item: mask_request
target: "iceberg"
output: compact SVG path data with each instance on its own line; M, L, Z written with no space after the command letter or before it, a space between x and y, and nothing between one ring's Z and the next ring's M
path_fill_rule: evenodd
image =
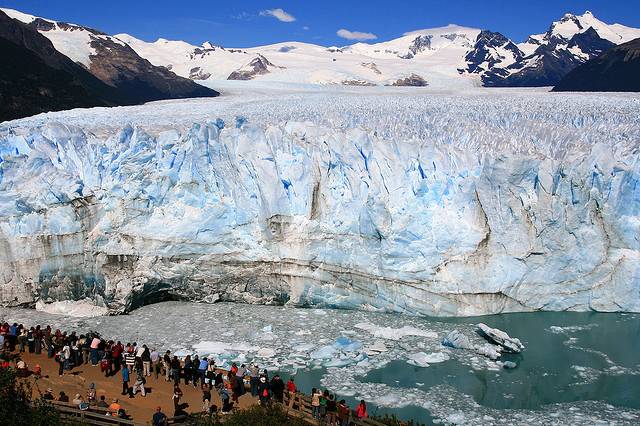
M640 208L639 105L633 96L570 95L523 91L488 91L461 93L386 91L381 88L333 92L331 88L302 93L279 92L277 99L258 91L211 100L187 100L122 108L62 111L0 124L0 304L31 306L37 301L102 300L111 313L126 313L143 305L166 300L221 301L394 312L419 315L466 316L519 311L558 310L640 311ZM380 329L380 338L394 339L396 331Z

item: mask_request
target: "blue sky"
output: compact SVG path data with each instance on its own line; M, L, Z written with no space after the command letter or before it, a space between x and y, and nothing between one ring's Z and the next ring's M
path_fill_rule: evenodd
M150 42L158 38L181 39L197 45L207 40L227 47L246 47L292 40L327 45L345 45L355 41L338 36L337 32L346 37L383 41L398 37L408 31L453 23L501 32L517 42L524 40L528 34L544 32L552 21L559 19L566 12L581 14L586 10L591 10L597 18L609 23L616 22L634 27L640 27L640 0L451 0L326 0L320 1L300 0L296 1L278 0L270 1L156 0L0 0L0 5L44 17L91 26L111 34L125 32Z

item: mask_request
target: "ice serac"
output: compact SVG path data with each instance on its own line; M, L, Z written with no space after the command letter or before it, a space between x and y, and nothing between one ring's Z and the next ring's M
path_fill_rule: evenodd
M154 134L150 125L86 130L73 125L70 117L58 125L54 117L16 132L10 122L0 133L0 300L7 305L90 297L120 313L157 300L175 299L325 306L439 315L474 315L508 311L557 310L640 311L640 176L638 107L637 98L572 97L546 94L506 95L393 97L393 103L381 95L358 95L331 96L331 107L310 95L281 99L244 119L207 121ZM160 107L149 105L123 111L135 123L135 110L150 114ZM315 123L282 119L289 108L296 117L320 117ZM118 110L105 111L105 123L116 123ZM170 103L165 108L192 107L198 102ZM69 112L93 117L101 111Z

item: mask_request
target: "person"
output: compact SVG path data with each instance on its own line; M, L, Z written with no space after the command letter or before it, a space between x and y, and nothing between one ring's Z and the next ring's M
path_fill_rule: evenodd
M238 369L236 372L237 381L236 382L237 387L237 392L238 396L242 396L245 392L245 390L244 377L246 372L246 368L245 364L242 364Z
M135 354L132 349L131 346L129 350L129 351L125 352L123 356L124 362L128 369L130 373L133 373L136 359Z
M283 403L283 397L285 387L284 383L278 374L276 374L271 381L270 386L271 390L273 393L274 399L278 402Z
M88 336L81 336L81 339L82 343L80 346L82 354L82 360L85 365L89 363L90 359L90 355L91 349L90 347L92 342L92 338Z
M90 354L91 364L95 367L98 363L98 349L100 345L100 339L96 336L95 336L91 339L90 346Z
M189 381L192 379L193 373L193 363L190 355L187 355L184 362L183 373L185 385L189 385Z
M23 353L25 352L25 348L27 344L27 332L26 328L22 328L18 337L17 342L18 340L19 349L19 353Z
M221 398L222 403L222 407L221 410L222 414L227 414L231 412L233 405L231 401L231 399L227 389L223 386L224 387L219 388L219 394Z
M155 348L151 351L150 355L151 363L151 369L154 374L156 379L158 379L160 367L159 365L160 357L159 353Z
M176 384L179 384L180 380L180 375L181 365L179 360L177 356L174 356L170 363L170 376Z
M224 387L224 380L222 372L219 371L212 380L214 384L216 389L221 389L219 388Z
M39 324L38 326L37 324L34 334L34 351L36 355L40 355L41 354L42 344L42 340L43 334Z
M117 372L120 368L122 357L124 351L124 347L120 341L117 341L111 348L111 357L113 364L113 373Z
M326 408L327 414L327 422L329 426L335 426L336 422L337 405L333 394L330 394L328 399Z
M167 424L167 417L162 411L161 407L159 406L158 406L152 418L152 426L166 426Z
M172 397L174 405L175 412L179 411L180 405L180 401L183 395L183 393L178 384L176 383L174 386L173 393Z
M34 335L35 331L33 327L30 327L29 332L28 330L27 335L28 351L30 354L34 353L35 347L35 340Z
M79 393L77 393L72 401L73 404L78 406L85 401Z
M267 382L266 377L262 376L259 379L257 390L259 397L260 403L263 407L269 404L271 396L269 387L269 383Z
M40 365L39 364L35 364L32 371L33 375L37 378L41 378L42 374L42 369Z
M314 418L319 419L320 417L320 399L321 393L315 388L313 388L311 394L311 396L312 414Z
M163 363L165 370L165 381L170 381L170 377L171 367L170 368L171 362L170 352L171 351L167 350L164 355L163 358Z
M109 405L106 401L106 399L105 395L101 395L99 400L97 404L97 407L107 409L109 408Z
M228 381L230 388L232 392L232 401L236 402L237 404L239 395L238 388L239 388L238 381L238 377L234 374L230 373L228 377Z
M87 394L87 402L90 404L94 404L96 401L96 391L95 384L93 383L91 383L88 389Z
M113 415L118 415L118 414L122 407L121 406L118 402L118 398L114 398L108 408L109 412Z
M203 395L202 397L203 405L203 412L208 412L210 406L211 400L211 392L209 388L206 384L202 383L201 387Z
M319 411L320 419L324 419L326 417L327 411L327 405L329 393L326 389L321 395L319 399L320 404Z
M138 390L139 390L144 398L146 395L146 391L144 386L146 382L144 375L138 375L133 385L132 392L130 395L130 398L133 398Z
M122 367L121 371L122 381L122 395L126 395L130 392L128 384L129 380L130 374L128 366L125 363Z
M350 411L348 406L347 405L345 400L343 399L338 402L337 407L337 414L338 424L341 426L348 426Z
M143 345L142 347L143 349L142 353L140 357L142 361L143 367L143 374L146 378L147 377L151 376L151 353L147 346Z
M211 385L211 381L207 382L207 378L206 376L208 365L208 360L205 356L199 361L199 365L197 366L198 370L197 369L199 377L200 375L200 380L203 385L207 383ZM211 389L211 386L208 388Z
M57 362L59 367L58 372L59 376L62 377L64 373L64 355L62 350L61 350L56 353L56 354L54 358L56 362Z
M289 400L288 403L288 410L292 409L294 402L296 398L297 389L293 377L290 377L287 383L287 392Z
M68 341L65 341L62 351L63 362L63 366L64 370L71 370L71 366L70 362L71 356L71 349Z
M42 399L47 400L54 400L53 394L53 390L50 388L48 388L42 396Z
M101 360L99 361L100 369L105 375L105 377L109 377L112 373L113 372L111 355L112 356L110 351L103 351L103 355Z
M16 368L17 370L16 372L18 377L28 377L29 375L29 370L24 360L20 359L16 364Z
M208 364L206 372L206 381L209 385L210 390L214 385L214 383L216 388L223 384L223 381L219 381L218 376L216 372L215 363L212 359ZM221 376L220 379L222 378Z
M257 397L258 395L259 373L259 369L258 365L255 364L251 364L248 371L249 372L250 382L251 393L253 397Z
M359 419L363 419L368 418L368 416L366 404L364 400L361 400L355 411L356 418Z
M56 399L60 402L64 402L68 403L69 402L69 398L64 391L60 391L59 394L58 399Z

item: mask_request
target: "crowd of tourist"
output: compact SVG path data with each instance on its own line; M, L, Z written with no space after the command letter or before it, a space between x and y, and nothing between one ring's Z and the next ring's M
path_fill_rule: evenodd
M202 391L202 411L211 415L229 413L242 395L248 392L263 405L269 405L273 401L284 404L289 411L302 403L302 394L298 391L293 376L285 384L280 375L275 374L271 377L266 369L261 369L254 363L249 365L233 363L228 371L217 368L214 358L187 355L183 360L168 350L162 354L157 350L148 346L103 339L96 333L78 334L74 331L70 333L39 326L28 328L22 325L5 323L0 326L0 347L2 354L6 352L30 353L38 355L44 352L58 363L58 374L61 376L79 366L88 364L99 367L105 377L118 376L122 384L122 397L135 398L138 393L145 398L147 391L145 386L149 377L173 382L173 394L174 416L188 415L185 410L188 404L181 402L184 394L180 386L192 386ZM352 411L343 400L339 400L327 390L323 391L313 388L310 400L314 417L322 424L333 426L349 426L354 420L369 417L364 400ZM71 402L82 410L94 406L106 409L109 414L127 418L127 414L115 397L108 404L104 395L97 398L95 385L91 383L85 397L77 393ZM15 366L19 376L40 375L42 369L37 365L31 370L20 359ZM47 389L41 398L70 403L68 395L61 391L55 399L52 389ZM166 416L158 406L153 418L153 424L162 425L166 420ZM222 402L221 408L212 403L212 392L217 392ZM0 367L8 367L0 359Z

